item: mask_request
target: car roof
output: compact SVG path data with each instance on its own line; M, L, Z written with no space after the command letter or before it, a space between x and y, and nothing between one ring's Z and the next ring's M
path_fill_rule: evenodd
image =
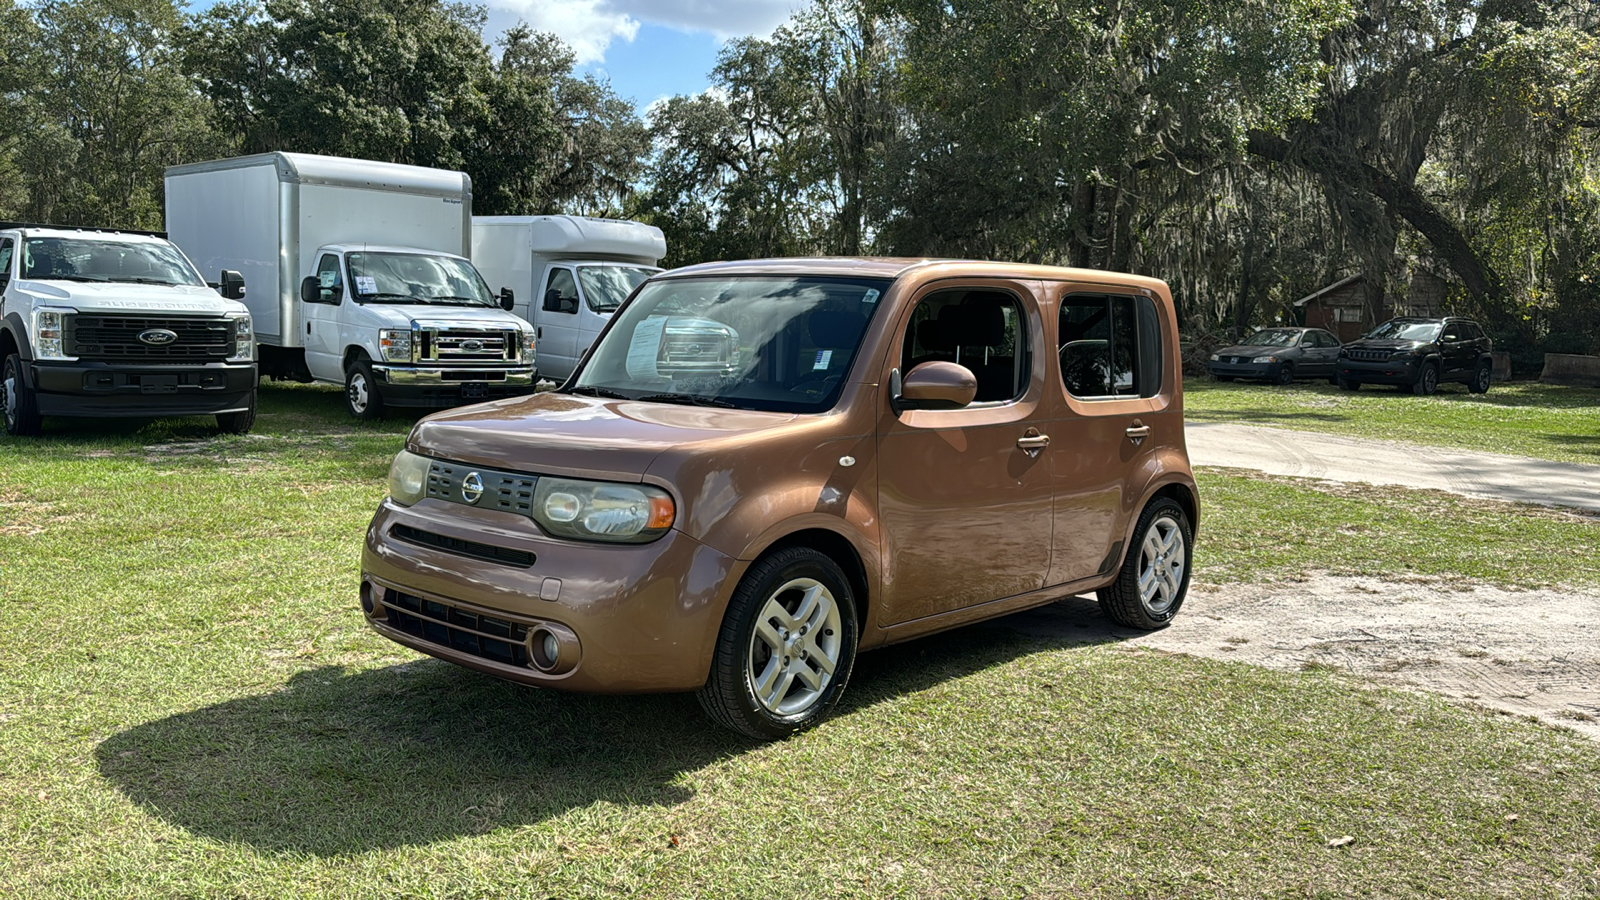
M1165 290L1164 283L1155 278L1100 270L992 261L926 258L862 257L793 257L711 262L670 270L657 278L756 275L793 275L898 278L912 272L931 278L973 276L987 276L1020 279L1067 280L1103 284L1119 284L1151 290Z

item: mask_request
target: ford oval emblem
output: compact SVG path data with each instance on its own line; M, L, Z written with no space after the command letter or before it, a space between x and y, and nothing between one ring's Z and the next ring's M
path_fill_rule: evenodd
M466 352L478 352L484 349L484 345L481 340L471 339L462 343L461 347Z
M469 504L476 504L483 494L485 486L478 472L470 472L463 480L461 486L461 496L463 501Z
M172 330L159 328L144 330L137 335L138 341L151 346L168 346L178 340L178 334Z

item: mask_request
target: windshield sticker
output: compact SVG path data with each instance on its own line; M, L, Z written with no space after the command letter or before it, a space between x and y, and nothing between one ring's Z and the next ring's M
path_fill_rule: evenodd
M832 349L825 349L817 351L813 367L813 371L819 371L828 369L831 361Z
M879 291L875 289L869 289L862 298L862 303L868 305L876 303L880 295Z
M354 279L357 293L364 295L372 295L378 293L375 276L356 276Z
M626 358L626 369L631 378L658 378L660 373L657 364L667 318L660 316L653 316L648 318L635 329Z

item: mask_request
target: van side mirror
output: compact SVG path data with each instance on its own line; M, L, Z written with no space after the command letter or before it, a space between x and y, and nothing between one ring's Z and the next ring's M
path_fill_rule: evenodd
M891 406L897 412L909 409L944 410L963 408L972 403L976 395L976 375L969 369L957 363L942 361L920 363L902 377L897 368L891 374Z
M300 297L303 302L311 303L321 302L319 279L315 276L306 276L302 281L300 287Z
M542 307L543 311L558 312L563 311L559 290L556 288L548 288L544 295Z
M222 270L220 276L220 283L219 292L224 298L232 300L242 300L246 293L245 283L241 273L231 270Z
M499 302L502 309L510 312L514 306L514 292L508 287L502 287L499 294Z

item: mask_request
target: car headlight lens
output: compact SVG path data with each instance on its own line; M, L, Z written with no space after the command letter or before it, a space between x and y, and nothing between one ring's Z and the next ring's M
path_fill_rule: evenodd
M35 358L41 359L64 360L73 359L65 353L65 332L69 316L77 311L70 309L42 307L34 310L32 334Z
M393 459L389 473L389 493L392 500L401 506L410 506L422 499L425 494L430 462L428 458L403 450Z
M1402 360L1409 359L1419 354L1416 350L1407 349L1393 352L1390 357L1391 360Z
M536 333L532 330L520 332L521 357L524 362L531 363L535 361L536 357Z
M531 517L551 535L586 540L639 543L654 540L670 529L675 517L675 504L669 493L655 486L586 481L542 476L536 484Z
M413 339L411 329L380 329L379 340L380 347L384 360L394 362L412 362Z
M1213 362L1220 361L1221 358L1219 354L1214 353L1210 355L1209 360Z
M1277 362L1277 358L1274 356L1260 356L1252 359L1252 363L1259 364L1264 364Z
M253 334L252 320L249 314L236 314L231 317L234 342L233 351L229 358L235 361L249 361L254 359L254 351L255 345Z

